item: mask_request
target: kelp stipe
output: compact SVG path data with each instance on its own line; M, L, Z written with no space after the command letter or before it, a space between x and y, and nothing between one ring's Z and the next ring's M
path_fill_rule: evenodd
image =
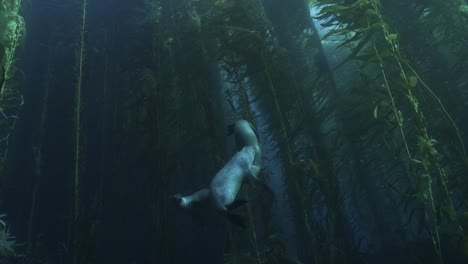
M71 221L72 227L72 237L70 240L72 252L73 263L78 264L80 260L79 243L83 242L79 240L80 226L79 219L80 221L81 202L80 204L81 196L81 166L83 166L81 156L82 146L81 142L82 138L82 96L84 68L86 60L86 49L85 38L87 29L87 0L82 0L80 32L76 54L76 63L75 68L76 72L75 101L75 117L74 124L75 134L74 167L73 182L74 194L73 199L74 203L73 210L73 220Z
M461 237L466 237L457 217L451 194L448 187L448 177L445 169L446 165L441 165L441 157L436 147L438 140L431 136L430 120L425 117L424 110L429 103L427 97L431 97L436 101L442 112L449 121L457 136L463 158L466 162L466 153L464 145L459 129L452 118L448 113L441 101L422 79L408 61L404 59L400 53L399 35L386 21L381 11L382 7L380 1L373 0L369 1L358 1L352 4L344 4L340 1L317 1L323 6L317 18L327 21L322 24L328 27L335 27L325 36L352 34L341 46L348 44L355 44L351 48L350 55L337 66L341 66L352 60L361 61L361 74L370 75L366 69L377 65L379 72L367 79L377 83L381 82L381 87L373 87L377 90L383 89L388 98L381 98L373 109L374 118L384 120L399 131L405 154L411 192L405 192L397 187L387 183L391 189L402 195L402 200L407 201L413 199L418 202L424 207L421 226L428 226L433 246L438 258L439 264L444 262L441 250L441 231L442 221L445 220L456 229ZM378 115L384 105L391 110L391 115ZM370 95L376 91L368 90ZM411 119L416 121L409 125ZM423 88L421 92L417 87Z
M1 121L0 130L0 144L2 145L0 151L0 176L2 179L5 172L5 162L7 158L9 145L9 138L14 129L19 112L24 102L22 96L14 86L14 84L9 82L16 73L15 63L16 63L15 57L17 49L21 44L25 37L26 29L24 19L19 13L22 4L22 0L3 0L0 6L0 117Z

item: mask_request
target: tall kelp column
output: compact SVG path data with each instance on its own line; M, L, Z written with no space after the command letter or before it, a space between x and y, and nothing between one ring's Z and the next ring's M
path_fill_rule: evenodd
M13 130L18 112L23 102L18 88L20 85L14 78L17 71L15 63L15 52L20 45L24 35L25 29L25 24L23 19L19 12L21 5L21 0L2 0L0 7L0 60L1 64L0 75L0 113L1 117L0 128L0 153L0 171L1 177L3 180L4 165L7 158L9 137Z
M41 262L92 263L187 263L196 257L215 262L223 258L221 224L217 223L211 228L198 227L191 217L175 211L178 207L170 202L170 196L176 192L188 193L205 186L225 161L225 128L223 118L221 87L217 68L207 55L212 49L208 40L201 39L196 21L188 12L191 1L79 1L60 3L52 1L31 11L34 22L34 42L47 44L28 46L32 55L29 94L42 96L30 96L30 111L24 114L31 121L23 124L24 135L30 135L37 131L34 142L17 140L16 169L10 172L10 189L21 190L9 193L9 206L15 209L15 221L21 234L18 239L27 243L28 254ZM219 253L204 258L199 252L214 250ZM213 237L211 244L204 241L207 236Z
M398 31L403 49L410 53L422 75L427 79L435 93L439 95L445 99L447 111L452 114L460 129L466 143L466 107L467 95L466 90L468 86L468 51L466 47L468 40L467 24L468 18L468 5L462 1L417 1L412 5L402 2L397 2L391 5L383 4L383 11L390 21ZM450 152L460 154L450 157L450 163L457 164L461 168L467 166L459 147L455 140L454 131L449 129L448 120L434 114L430 116L437 125L433 128L435 133L440 137L451 138L451 142L443 147L450 148ZM465 170L454 170L454 178L459 182Z
M111 21L105 37L97 37L106 45L100 63L98 55L86 64L94 69L90 74L94 77L83 95L88 109L83 116L89 122L99 124L101 133L86 125L85 142L98 144L101 158L87 147L83 153L86 172L80 174L81 189L81 205L87 200L94 206L81 206L81 227L85 229L72 246L81 246L73 253L81 256L79 262L91 261L93 257L88 241L97 241L96 248L102 252L98 259L121 261L142 260L146 263L219 262L224 258L226 263L294 263L295 259L289 253L279 230L272 227L267 205L259 210L247 205L249 231L241 234L229 226L226 246L222 243L224 236L222 218L215 214L201 219L176 211L168 199L174 192L189 193L205 186L233 154L225 154L226 136L223 115L223 104L230 101L236 116L255 121L254 113L262 112L270 128L259 133L277 140L286 171L283 177L289 189L288 201L294 212L295 224L301 245L298 253L301 259L313 259L317 262L340 262L345 256L343 225L339 209L339 194L334 161L327 138L334 138L334 120L329 106L334 88L314 29L310 22L305 3L295 2L294 7L281 13L282 20L270 21L269 17L276 16L260 2L255 0L229 1L168 1L147 0L137 3L127 3L121 7L128 16L126 23ZM230 88L224 98L220 70ZM99 35L89 25L89 42ZM97 157L100 175L91 173ZM298 21L288 21L283 18L298 15ZM101 187L97 188L91 184L98 178ZM102 139L101 143L91 139L97 136ZM258 102L255 110L252 101ZM118 247L120 254L113 254Z
M341 261L345 256L343 225L339 207L339 194L331 145L326 138L333 142L335 125L330 106L333 97L334 85L315 30L310 21L307 5L302 1L283 3L268 1L263 4L258 1L243 0L239 1L207 1L197 4L197 16L201 23L203 33L216 38L218 43L217 60L232 88L227 93L229 103L236 101L241 105L237 115L250 119L249 108L245 106L245 102L256 102L257 113L265 113L260 118L268 122L268 131L259 131L265 135L276 139L285 169L284 179L289 189L287 198L294 213L294 221L300 246L297 250L301 259L313 259L318 263L332 263ZM279 235L265 226L264 233L253 236L251 250L240 251L233 247L226 255L226 263L268 263L293 261L279 241L273 239ZM233 103L231 108L236 109L237 104ZM324 213L323 208L328 208L328 212Z
M3 194L8 183L6 176L8 156L10 149L9 141L14 130L19 111L23 103L23 98L20 92L20 88L22 84L17 77L19 72L17 68L19 66L16 62L16 52L22 41L25 31L25 24L23 18L20 14L21 0L2 0L0 4L0 194L2 198L0 204L2 211L0 227L0 259L15 254L14 246L15 246L14 236L10 234L10 227L6 222L5 218Z
M378 209L379 214L374 214L374 241L380 241L376 251L399 250L402 259L406 254L395 246L398 242L407 244L411 241L418 241L422 247L426 240L433 249L432 253L413 251L409 257L425 262L438 263L450 262L467 250L467 232L466 181L462 177L466 172L467 158L463 133L459 126L463 117L464 100L456 97L461 96L466 86L463 80L466 76L466 61L453 57L455 53L466 58L466 15L461 1L417 1L410 4L395 2L384 4L377 0L341 1L318 1L321 11L317 18L323 21L323 25L332 29L325 37L341 36L343 41L340 45L349 48L349 55L338 67L352 61L358 61L360 77L340 104L349 114L343 117L345 132L357 159L353 167L367 175L366 179L373 179L374 185L363 185L370 198L378 202L366 205ZM399 212L399 217L394 217L386 208L393 208L392 212ZM369 192L370 188L380 188L386 192ZM355 236L359 234L360 227L355 226ZM390 225L395 232L388 232ZM356 244L363 249L367 247Z
M211 224L209 217L199 220L178 210L169 198L177 192L187 194L206 186L227 158L224 150L225 134L219 76L216 66L209 56L212 49L210 39L202 38L199 24L189 1L164 1L148 0L128 3L124 13L128 15L126 21L109 32L109 43L115 43L107 50L109 62L105 64L108 69L108 90L105 100L109 106L109 112L103 116L103 120L111 118L107 129L118 132L106 139L108 146L105 156L106 164L104 169L108 173L103 178L103 227L104 233L103 242L107 257L113 253L113 246L121 247L124 254L110 258L117 261L136 259L145 263L178 263L194 261L216 261L222 258L222 235L219 224ZM130 212L117 222L113 214L118 211ZM136 220L140 223L135 231L127 228ZM125 230L122 235L115 236L114 230ZM199 252L216 251L205 256ZM118 34L123 28L127 35ZM205 237L213 238L206 242Z
M465 136L467 95L466 8L457 1L393 1L383 4L376 0L341 1L263 0L109 0L53 2L32 10L35 42L47 45L30 45L28 99L32 102L25 116L31 124L23 123L23 135L36 135L34 140L17 139L16 169L11 171L7 204L14 217L19 240L27 242L26 250L41 263L257 263L404 263L448 263L468 247L466 231L468 227ZM270 186L285 189L286 197L274 197L288 206L292 215L274 215L267 191L247 186L240 193L251 201L244 210L249 228L242 232L211 210L190 214L180 211L170 198L175 193L189 194L205 186L234 153L228 148L225 125L237 118L245 118L257 126L261 142L274 152L264 154L283 171L272 173L266 165L261 177L269 183L269 176L281 174L283 186ZM21 98L15 91L13 55L23 32L23 21L17 14L19 2L3 0L0 26L5 28L1 40L3 72L1 100L1 132L9 136ZM349 56L336 66L357 62L357 82L332 80L343 77L331 71L309 12L309 5L315 1L321 10L316 19L330 30L323 44L333 36L336 45L343 47ZM284 230L293 230L294 236L285 238Z

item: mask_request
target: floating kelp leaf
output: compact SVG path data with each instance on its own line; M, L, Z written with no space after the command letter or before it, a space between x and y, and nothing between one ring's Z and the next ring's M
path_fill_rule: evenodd
M390 48L385 48L387 47L381 49L383 50L378 52L381 54L379 54L382 59L385 58L389 57L393 57L393 53Z
M376 11L372 9L368 9L366 12L366 15L372 15L379 16Z
M436 143L437 145L437 140L433 139L427 139L422 136L419 136L418 134L418 150L419 154L423 157L434 157L438 155L438 153L435 147Z
M352 7L345 6L341 5L330 5L325 7L320 10L319 15L324 14L322 13L332 12L334 13L346 11L352 9Z
M362 69L370 65L371 64L378 63L378 58L374 55L376 54L366 54L362 55L359 55L354 57L355 61L356 60L362 61L361 68Z
M429 175L431 174L421 174L416 181L416 188L417 194L422 194L426 192L427 187L427 183L431 176Z
M410 76L409 79L409 85L412 89L413 88L417 85L417 83L418 80L416 76Z
M419 160L415 159L411 159L411 162L413 165L418 164L423 164L423 162Z
M401 111L398 110L397 113L397 120L400 126L401 125L402 125L404 121L403 115L402 115Z
M376 5L376 7L380 9L381 8L381 4L380 0L373 0L375 1L371 1Z
M359 39L359 42L356 47L354 47L350 55L347 57L335 67L336 70L351 60L355 59L357 55L370 40L373 35L378 27L379 27L379 23L376 23L369 27L367 31L362 34L357 34L351 39L346 41L338 46L339 47L343 46L349 43L349 42L356 41Z
M347 34L353 32L352 30L346 29L334 29L336 30L331 30L321 39L323 40L327 38L332 35L342 35Z
M457 222L457 218L456 213L454 210L453 206L449 205L451 204L446 204L441 207L442 212L444 212L453 223Z
M388 36L389 40L393 41L392 42L397 40L397 34L391 34Z

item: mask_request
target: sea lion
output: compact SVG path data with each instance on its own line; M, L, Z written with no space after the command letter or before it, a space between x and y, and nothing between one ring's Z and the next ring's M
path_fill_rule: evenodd
M228 135L234 134L236 146L237 151L239 151L246 146L254 146L259 148L255 151L254 167L260 169L262 166L262 150L259 144L259 138L258 134L256 130L251 123L246 120L241 119L241 120L236 121L236 123L232 125L228 126Z
M234 134L235 138L236 147L237 151L240 151L243 147L248 146L257 146L259 145L258 138L259 138L257 133L255 129L252 125L251 123L246 120L238 120L235 124L228 126L228 135L230 135Z
M175 194L172 198L176 200L178 204L181 208L186 210L193 209L198 206L203 204L205 202L210 198L210 192L209 188L204 188L190 195L184 196L180 194Z
M229 207L233 204L239 191L243 184L247 182L258 181L258 177L261 167L254 163L256 157L260 151L259 146L245 146L242 150L235 154L231 160L217 173L211 182L210 187L210 195L216 209L224 212L228 211Z
M210 200L215 209L223 214L230 221L245 228L246 224L241 217L229 211L244 204L246 200L236 199L238 193L243 184L254 182L260 182L258 176L262 166L262 154L261 149L258 144L258 137L252 125L247 120L240 120L230 127L231 134L234 133L236 144L238 151L213 178L208 188L204 188L191 195L185 196L178 194L174 195L173 197L182 209L191 209L197 204Z
M260 150L259 146L246 146L232 157L230 161L215 175L210 184L209 188L204 188L188 196L183 196L179 194L174 195L173 197L182 209L189 210L205 203L205 201L210 200L213 207L227 218L231 222L244 228L246 228L245 222L241 216L231 213L230 211L246 203L247 201L236 198L239 191L243 184L249 182L258 182L258 177L261 167L254 163L255 158Z

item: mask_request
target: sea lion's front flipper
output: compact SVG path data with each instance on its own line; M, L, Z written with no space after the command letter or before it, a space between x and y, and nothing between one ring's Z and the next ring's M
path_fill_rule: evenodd
M225 218L228 219L229 223L230 221L231 223L241 227L242 229L246 229L247 227L246 221L242 215L235 214L227 212L225 214Z
M254 149L254 159L250 167L250 172L254 179L258 181L259 180L258 176L261 170L262 166L262 154L261 149L259 146L255 146Z
M260 138L256 128L249 122L250 123L248 123L251 129L254 133L257 138L258 141Z
M248 202L248 200L240 199L238 199L236 200L230 204L225 207L230 211L231 210L233 210L241 206L242 206Z

